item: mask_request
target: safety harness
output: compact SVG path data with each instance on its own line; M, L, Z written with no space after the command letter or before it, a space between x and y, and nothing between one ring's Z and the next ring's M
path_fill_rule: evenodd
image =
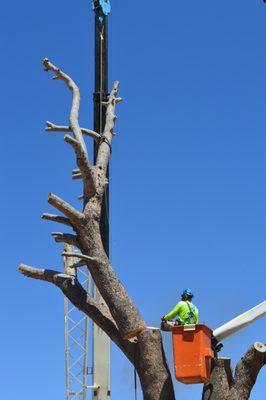
M184 325L192 324L195 323L195 306L191 304L187 301L186 302L187 304L189 309L189 313L187 317L184 322Z

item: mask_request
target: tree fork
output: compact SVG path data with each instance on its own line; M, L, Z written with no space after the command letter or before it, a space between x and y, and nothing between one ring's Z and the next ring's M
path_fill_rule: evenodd
M253 387L256 381L259 371L266 363L266 345L259 342L255 342L237 364L234 377L233 378L230 363L230 359L222 358L214 359L213 363L211 376L209 384L204 385L202 397L202 400L248 400Z
M228 400L245 400L249 399L252 389L256 381L258 375L261 369L266 363L266 345L259 342L255 342L237 364L233 383L229 393Z

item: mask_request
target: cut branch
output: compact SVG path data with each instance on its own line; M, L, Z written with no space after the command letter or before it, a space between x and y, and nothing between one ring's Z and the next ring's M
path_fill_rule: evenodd
M256 381L258 374L260 370L266 363L266 345L257 341L247 352L242 358L237 365L235 373L234 382L230 391L229 395L228 400L245 400L249 399L251 391Z
M19 265L19 271L25 276L39 280L50 282L55 284L59 284L61 279L62 280L68 280L68 279L72 280L73 276L57 271L52 270L48 269L40 269L31 267L24 264Z
M64 251L62 254L62 256L67 257L74 257L79 258L85 261L90 262L98 262L98 260L94 257L90 257L81 253L72 252L68 252Z
M72 179L75 180L82 179L82 174L79 172L73 172L72 170Z
M233 379L230 363L230 359L222 358L214 359L213 362L210 382L204 386L202 397L202 400L247 400L250 398L250 394L260 370L266 364L266 347L263 343L256 342L247 352L242 358L237 365L234 378Z
M46 70L55 72L57 78L63 80L68 86L72 93L72 103L69 120L69 126L74 135L74 139L68 135L71 139L67 140L65 136L66 141L71 144L75 151L77 159L77 163L81 171L84 182L84 189L85 197L88 198L92 197L95 193L95 187L92 172L90 166L88 154L87 150L79 124L78 119L79 114L80 98L80 92L78 87L72 79L49 61L46 57L43 61L43 64Z
M67 126L63 126L57 125L49 121L46 121L46 125L45 130L47 132L72 132L72 131L71 127ZM97 141L100 139L100 135L96 132L85 128L80 128L81 132L85 135L91 137L95 140Z
M60 232L52 232L52 236L54 237L56 242L59 243L64 243L72 245L78 248L79 248L79 244L75 235L69 234L64 234Z
M80 171L80 169L73 169L72 172L72 179L82 179L82 175Z
M73 224L78 225L82 224L85 218L83 214L78 211L68 203L59 197L53 194L49 194L48 199L48 203L50 204L65 215Z
M111 92L109 96L107 104L106 117L106 121L104 131L99 144L97 160L96 165L102 167L105 177L106 173L108 164L111 152L111 147L112 139L114 134L113 131L116 118L115 111L116 104L119 98L117 99L117 95L119 86L119 82L115 81Z
M122 338L112 317L107 307L103 304L98 303L85 291L77 279L73 279L73 277L53 270L41 269L33 268L23 264L20 264L19 269L20 273L28 277L52 283L61 289L64 294L77 308L88 316L117 344L130 360L132 363L134 360L134 349L135 345L127 341Z
M45 213L43 214L42 215L42 219L47 220L54 222L57 222L65 225L68 226L72 227L72 225L69 219L65 217L61 216L59 216L52 214Z

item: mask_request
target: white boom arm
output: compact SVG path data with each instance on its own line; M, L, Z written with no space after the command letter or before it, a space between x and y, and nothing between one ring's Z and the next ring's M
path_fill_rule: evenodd
M219 342L223 340L237 332L241 330L258 319L266 316L266 301L265 301L251 309L235 318L218 328L213 331L213 335Z

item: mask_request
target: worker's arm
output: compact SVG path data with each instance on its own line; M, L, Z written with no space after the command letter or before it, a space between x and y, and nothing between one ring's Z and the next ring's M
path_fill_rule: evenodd
M181 302L177 303L175 307L167 314L162 318L165 320L170 320L174 318L178 315L180 308L180 303Z

